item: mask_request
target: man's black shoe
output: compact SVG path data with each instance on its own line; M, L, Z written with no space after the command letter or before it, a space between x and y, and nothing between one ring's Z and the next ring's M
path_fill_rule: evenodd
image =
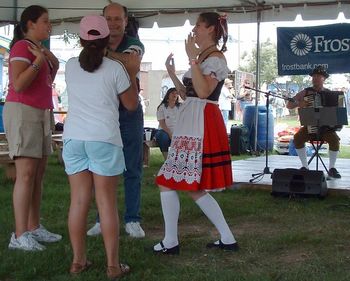
M328 176L334 178L338 179L342 177L341 176L339 172L338 172L336 168L331 168L330 170L329 168L328 175Z

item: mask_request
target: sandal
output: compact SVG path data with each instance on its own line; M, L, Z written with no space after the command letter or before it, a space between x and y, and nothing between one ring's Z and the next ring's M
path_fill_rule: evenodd
M108 266L107 269L107 277L112 280L117 280L130 272L130 268L129 265L120 263L119 266L120 267L114 266Z
M79 274L87 270L92 266L92 262L87 260L86 261L84 265L77 263L72 263L72 264L70 268L70 274L76 275L74 274Z

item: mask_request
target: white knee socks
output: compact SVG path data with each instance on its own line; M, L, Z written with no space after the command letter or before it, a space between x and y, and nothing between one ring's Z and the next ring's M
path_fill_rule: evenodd
M221 236L221 241L225 244L231 244L236 242L236 241L225 219L221 209L217 202L211 195L207 193L207 194L203 196L196 200L196 204L200 207L203 212L215 226L219 232Z
M337 156L339 152L340 151L335 151L329 150L329 169L334 168L335 166L335 161L336 163Z
M296 150L297 154L299 157L301 161L303 167L307 168L308 170L309 166L308 168L308 163L306 149L304 146L303 148L297 149Z
M180 205L178 195L176 191L166 191L164 192L160 192L161 203L163 215L165 226L165 235L163 241L164 247L171 248L179 244L178 241L178 221L180 209ZM154 250L158 251L163 248L158 244L154 246Z

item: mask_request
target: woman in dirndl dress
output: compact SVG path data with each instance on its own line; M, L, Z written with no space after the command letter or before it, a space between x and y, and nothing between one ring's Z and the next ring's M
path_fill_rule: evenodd
M222 190L233 185L231 162L227 134L223 119L217 103L225 79L228 75L229 70L223 53L226 49L227 33L227 24L226 17L214 12L200 13L192 34L189 34L185 43L186 50L189 60L190 68L183 77L183 83L177 78L172 53L167 57L166 64L167 70L177 90L185 101L179 111L167 159L161 168L156 178L156 182L159 186L161 202L165 226L165 235L162 241L154 246L153 251L157 253L170 254L179 254L178 225L180 206L177 190L185 191L196 203L217 229L220 235L220 240L207 244L207 248L215 248L234 251L238 250L238 245L224 217L221 209L217 202L207 191ZM219 51L217 46L221 38L223 38L223 45Z

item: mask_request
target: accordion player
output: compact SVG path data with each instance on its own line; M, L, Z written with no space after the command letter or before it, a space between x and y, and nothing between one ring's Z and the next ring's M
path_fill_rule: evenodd
M314 107L316 109L310 112L315 115L318 111L317 117L327 121L328 116L321 116L321 114L324 110L316 108L327 107L338 107L343 99L339 98L342 96L342 92L333 92L323 87L324 81L330 76L322 66L318 66L309 74L312 78L312 87L307 88L297 93L294 97L289 99L286 105L288 109ZM301 169L308 170L309 166L306 153L305 142L312 140L321 140L327 142L329 146L329 165L328 169L325 167L330 178L341 178L341 175L335 167L336 160L339 152L340 144L340 139L336 132L342 126L329 127L331 126L314 126L324 123L319 121L316 117L317 121L309 124L313 126L302 126L297 133L295 133L293 141L298 155L302 165ZM333 122L336 126L339 122ZM298 113L302 113L301 109Z

